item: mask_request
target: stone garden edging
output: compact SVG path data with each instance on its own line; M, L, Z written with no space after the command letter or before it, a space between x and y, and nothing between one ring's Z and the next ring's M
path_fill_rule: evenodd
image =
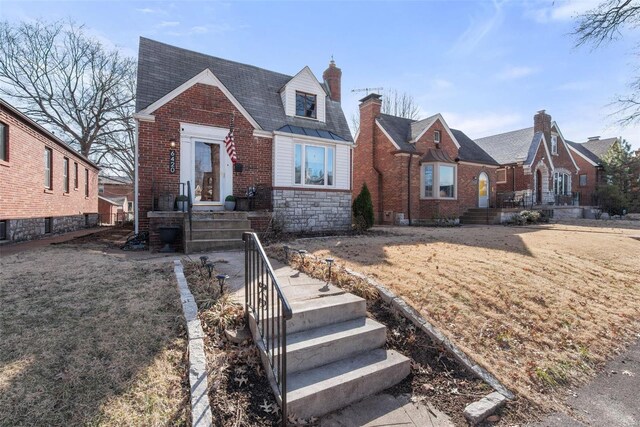
M204 338L205 335L200 321L197 314L197 306L194 298L189 289L184 273L183 266L180 260L176 259L174 262L174 273L176 278L184 315L187 324L189 367L190 396L192 424L193 427L207 427L213 425L213 419L208 394L207 366L205 353Z

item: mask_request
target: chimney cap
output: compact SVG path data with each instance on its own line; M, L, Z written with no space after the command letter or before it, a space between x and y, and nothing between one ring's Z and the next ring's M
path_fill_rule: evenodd
M588 141L596 141L600 139L600 136L590 136L592 137L588 137Z
M360 103L363 103L370 100L379 100L383 97L381 95L374 93L372 93L359 100Z
M540 109L542 110L537 111L537 114L545 114L546 112L546 110L544 109Z

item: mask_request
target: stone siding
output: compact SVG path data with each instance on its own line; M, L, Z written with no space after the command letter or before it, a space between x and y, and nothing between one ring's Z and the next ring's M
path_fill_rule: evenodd
M30 240L39 238L54 234L59 234L97 226L99 214L95 214L77 215L58 217L52 217L52 227L50 233L45 234L45 218L31 218L13 219L7 220L7 240L12 241L19 241Z
M347 230L351 229L351 192L319 191L298 189L292 190L281 190L275 189L273 193L273 201L274 221L281 221L285 232L319 232L326 231Z

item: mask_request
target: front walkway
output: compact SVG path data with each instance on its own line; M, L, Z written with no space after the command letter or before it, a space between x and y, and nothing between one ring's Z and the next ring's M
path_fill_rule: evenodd
M410 427L430 426L435 427L452 427L453 425L448 416L427 402L412 402L410 395L403 395L395 397L385 393L381 393L364 399L338 411L329 414L321 418L320 426L342 426L347 427L364 426L399 425ZM327 286L326 282L313 278L275 260L270 260L279 283L285 295L290 303L342 294L346 292L334 286ZM244 251L227 251L206 253L210 261L214 262L216 270L229 276L227 283L229 289L234 295L238 301L244 304Z

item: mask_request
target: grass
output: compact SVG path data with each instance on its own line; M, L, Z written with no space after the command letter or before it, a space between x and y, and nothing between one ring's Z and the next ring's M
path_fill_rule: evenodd
M80 245L62 245L3 257L0 261L0 328L2 335L0 342L0 426L39 425L65 426L69 425L110 426L143 425L148 426L189 425L185 334L179 299L170 264L127 260L120 254L107 254L99 245L84 244Z
M562 407L560 388L583 382L592 376L598 366L640 335L640 271L636 260L640 244L629 236L638 234L638 224L618 221L617 227L596 227L594 223L527 227L395 228L376 230L369 235L349 237L322 238L292 242L297 249L306 249L323 259L329 256L336 258L338 263L372 276L403 297L470 355L510 388L540 406L549 409Z

